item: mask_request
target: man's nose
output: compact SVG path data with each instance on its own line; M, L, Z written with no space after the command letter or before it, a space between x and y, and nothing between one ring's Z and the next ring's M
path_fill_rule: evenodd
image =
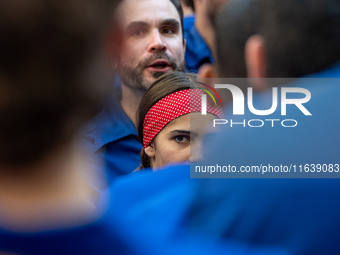
M163 40L162 36L158 30L154 30L151 34L150 42L148 47L148 51L150 52L161 51L166 51L167 49L167 47Z

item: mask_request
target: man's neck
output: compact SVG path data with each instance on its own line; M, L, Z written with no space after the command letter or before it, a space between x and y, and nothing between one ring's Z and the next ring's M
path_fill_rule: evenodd
M146 91L143 91L131 88L122 84L122 97L121 102L120 102L123 109L126 114L136 127L137 124L136 116L136 114L141 100L145 92Z
M85 169L86 169L87 156L82 153L74 143L72 143L53 152L42 160L30 166L18 167L0 167L0 226L12 230L20 230L34 231L46 229L50 229L83 224L93 220L95 216L95 206L93 203L99 198L99 194L87 181Z

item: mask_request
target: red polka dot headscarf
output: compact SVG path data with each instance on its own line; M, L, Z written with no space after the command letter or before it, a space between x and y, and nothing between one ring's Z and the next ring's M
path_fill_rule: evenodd
M186 89L171 94L163 98L150 108L146 115L144 119L143 126L143 145L145 149L148 146L156 135L170 122L175 119L185 114L193 112L200 112L202 108L202 97L203 91L199 89ZM207 113L210 113L222 118L222 113L221 108L217 106L213 107L207 104Z

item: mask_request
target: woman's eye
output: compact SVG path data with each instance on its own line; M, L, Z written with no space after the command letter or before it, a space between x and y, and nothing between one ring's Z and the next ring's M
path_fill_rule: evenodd
M190 137L182 135L178 136L176 136L175 138L175 142L176 141L180 143L190 142Z

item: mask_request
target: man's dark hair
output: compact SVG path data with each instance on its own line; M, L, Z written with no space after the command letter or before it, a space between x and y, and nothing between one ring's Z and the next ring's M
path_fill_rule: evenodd
M170 0L173 5L174 5L178 12L180 17L181 26L182 30L182 34L183 42L184 44L184 30L183 15L183 10L181 4L179 0Z
M340 2L337 0L288 0L284 1L278 0L245 0L243 1L231 1L223 10L219 19L217 33L217 54L218 69L221 76L228 77L246 77L246 69L244 59L244 46L248 38L254 34L260 34L265 40L265 46L267 62L267 77L299 77L319 71L334 63L340 59Z
M181 1L185 6L190 7L194 12L195 10L194 5L194 1L192 0L181 0Z
M82 123L94 114L101 101L101 96L109 85L101 78L106 72L108 66L105 62L102 52L103 40L107 31L106 27L111 19L114 6L118 0L33 0L29 1L9 0L1 0L0 5L0 152L0 165L11 166L20 166L34 163L72 138Z
M216 25L219 13L228 0L209 0L211 1L207 1L206 9L207 13L207 16L210 22L214 29L216 29Z
M216 36L217 62L217 66L220 77L227 78L243 78L247 77L247 73L244 53L245 45L250 36L254 35L258 26L259 18L260 16L259 7L255 5L256 0L236 0L230 2L226 5L225 5L220 14L217 21Z
M274 0L261 0L262 18L261 26L259 28L259 34L263 35L266 44L267 62L267 69L268 77L299 77L322 70L340 59L340 1L336 0L288 0L282 1Z

